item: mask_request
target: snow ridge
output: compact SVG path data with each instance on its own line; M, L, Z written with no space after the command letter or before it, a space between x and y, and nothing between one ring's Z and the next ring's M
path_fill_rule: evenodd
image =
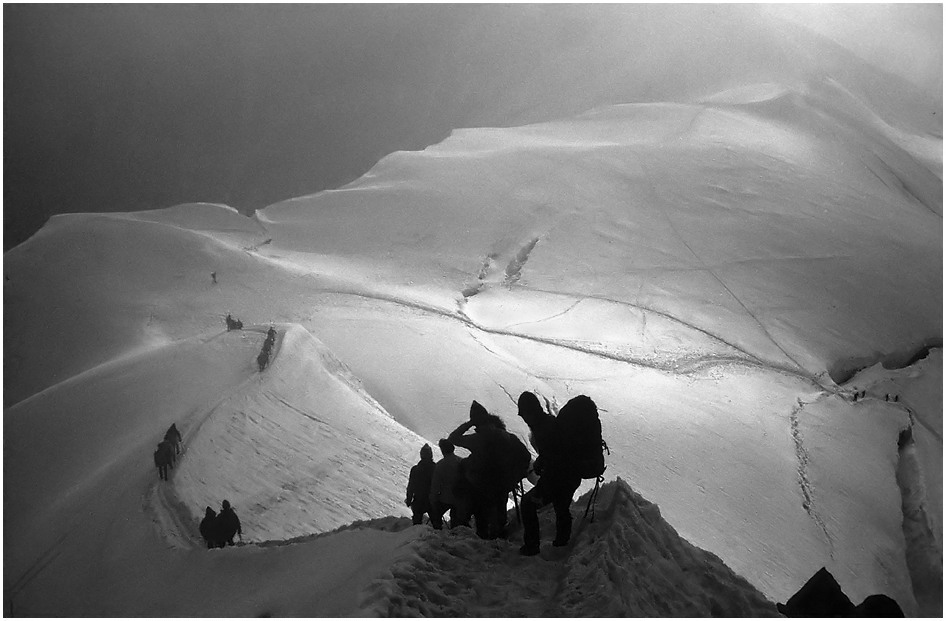
M414 553L392 567L391 578L377 581L364 596L363 613L381 616L507 617L725 616L779 616L772 602L730 570L719 558L684 541L662 517L657 506L643 499L619 478L602 486L598 498L598 522L576 518L571 545L554 549L546 543L538 557L523 557L518 554L519 531L512 533L509 540L479 541L465 528L439 532L431 530L418 539ZM541 528L546 535L554 531L552 510L540 511ZM587 493L571 509L580 513L587 501Z

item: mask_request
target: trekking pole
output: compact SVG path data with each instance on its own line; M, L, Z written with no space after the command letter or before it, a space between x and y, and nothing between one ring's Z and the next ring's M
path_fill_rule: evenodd
M595 505L600 486L600 484L604 478L602 474L596 478L596 484L589 498L584 515L582 519L586 519L590 510L591 514L591 518L590 522L593 523L595 516Z

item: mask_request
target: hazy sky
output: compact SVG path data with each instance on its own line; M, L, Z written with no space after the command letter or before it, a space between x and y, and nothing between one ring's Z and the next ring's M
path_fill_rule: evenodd
M652 100L683 95L695 78L725 81L739 75L765 78L765 62L784 73L793 63L779 56L787 48L761 14L786 16L825 35L866 60L913 82L928 100L921 105L942 112L942 5L665 5L181 5L177 4L27 5L4 4L4 250L23 241L55 213L141 210L194 201L223 202L249 213L272 202L345 184L363 174L380 158L397 149L418 149L444 138L453 127L512 124L573 114L602 103ZM892 82L890 91L905 91Z
M942 90L943 56L942 3L927 4L772 4L759 7L774 15L790 19L832 39L867 60L889 71L905 77L924 89Z

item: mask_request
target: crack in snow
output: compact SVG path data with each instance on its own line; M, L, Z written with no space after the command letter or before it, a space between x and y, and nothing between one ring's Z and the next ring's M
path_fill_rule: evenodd
M522 246L516 255L508 264L505 270L505 276L503 284L508 286L516 282L520 279L522 270L529 257L539 240L539 238L534 238Z
M567 308L558 313L532 321L527 321L510 324L507 325L507 329L522 326L540 324L557 318L566 315L578 306L584 299L578 299ZM646 325L646 318L644 322Z
M896 470L896 480L901 493L902 527L906 545L905 555L914 595L921 610L920 616L936 616L942 612L942 557L937 545L936 536L931 525L933 517L927 507L928 498L913 436L913 420L911 415L911 425L902 431L898 440L898 462Z
M663 364L629 356L597 349L592 345L586 346L560 339L546 338L483 326L475 322L461 308L454 312L438 307L415 301L402 299L392 294L384 294L352 289L336 288L324 288L320 291L386 302L442 317L459 321L467 326L485 333L522 339L555 347L559 347L606 359L651 369L679 374L692 374L711 367L729 364L737 364L784 374L801 379L824 391L831 391L818 381L817 377L805 371L801 366L791 368L764 362L740 348L729 345L747 357L708 355L677 360ZM722 343L729 344L700 328L672 318L679 323L712 337ZM634 306L635 305L614 300L618 303ZM606 300L606 298L595 296L586 296Z
M786 358L796 365L800 371L804 368L794 357L789 354L771 334L762 322L729 287L714 270L707 265L677 230L669 216L670 215L666 215L666 219L670 227L674 234L701 265L705 268L707 273L714 278L753 320L776 348L784 354Z
M791 434L794 442L797 465L796 469L798 484L803 497L802 507L809 516L819 527L824 534L829 546L830 557L834 560L834 548L833 541L824 521L814 508L814 491L808 476L808 469L810 462L810 455L804 446L800 429L798 415L807 404L798 398L797 405L790 411L790 420Z

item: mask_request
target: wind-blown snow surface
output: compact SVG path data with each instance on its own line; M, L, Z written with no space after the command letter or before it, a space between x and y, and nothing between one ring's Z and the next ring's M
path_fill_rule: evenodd
M790 596L821 566L827 566L853 601L886 592L910 614L942 615L942 354L938 347L918 362L909 359L923 347L942 343L942 183L924 145L937 139L895 131L835 84L814 82L802 88L768 83L675 103L610 106L574 118L517 128L465 130L422 152L392 154L350 186L274 205L247 220L225 206L193 205L146 213L55 216L33 239L5 254L4 566L7 611L33 615L294 615L377 614L763 615ZM407 473L424 441L433 443L462 421L475 398L526 437L511 400L530 389L557 405L582 392L596 399L611 452L600 518L561 555L520 560L516 541L486 543L461 532L402 529L403 499ZM203 509L233 502L252 546L207 552L194 534ZM150 453L171 421L183 430L187 452L168 483L157 483ZM259 373L254 360L270 323L279 332L272 365ZM244 321L243 332L223 332L226 312ZM374 520L334 534L310 537L358 520ZM901 432L912 427L912 442L898 450Z

